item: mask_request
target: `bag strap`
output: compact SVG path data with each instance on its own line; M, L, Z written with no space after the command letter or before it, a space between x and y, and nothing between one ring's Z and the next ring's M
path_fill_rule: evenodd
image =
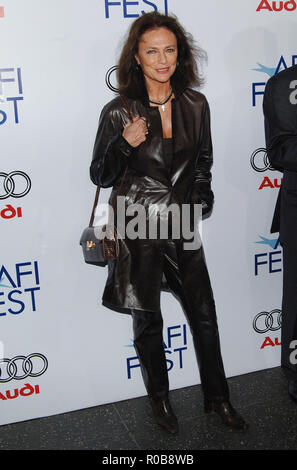
M128 116L131 123L133 121L133 117L130 110L128 103L126 99L123 95L120 95L120 97L125 107L128 114Z
M100 190L100 185L98 185L96 191L94 202L90 219L89 223L89 227L92 227L93 225L95 214L96 209L98 202ZM133 117L126 99L124 96L120 95L120 97L127 111L130 122L134 121L133 120ZM128 167L128 165L127 165L123 176L121 182L120 186L117 191L116 195L116 197L122 188Z

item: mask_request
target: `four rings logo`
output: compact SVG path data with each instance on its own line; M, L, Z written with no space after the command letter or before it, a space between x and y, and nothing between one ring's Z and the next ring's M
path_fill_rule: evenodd
M33 353L28 356L24 356L20 355L15 357L11 359L5 358L0 359L0 383L8 382L13 379L18 380L23 380L29 377L37 377L43 374L47 370L48 364L47 358L43 354L37 353Z
M26 195L30 191L31 187L31 181L28 175L22 171L13 171L8 174L4 172L0 172L0 176L3 180L2 185L3 191L0 190L0 199L5 199L9 197L20 198Z
M113 92L118 92L118 88L111 83L111 76L113 73L113 72L117 71L118 67L119 66L114 66L109 69L108 70L105 77L105 82L108 88Z
M277 171L270 164L267 154L267 150L264 148L257 148L252 154L250 158L250 162L252 169L258 173L262 173L268 171ZM282 180L282 178L270 178L266 175L258 188L259 191L265 188L280 188Z
M268 161L267 150L264 148L259 148L252 153L250 161L252 168L257 172L264 172L268 170L275 171L275 170L270 164L269 159Z
M13 171L9 173L0 172L0 200L6 199L10 197L17 198L21 198L25 196L30 191L31 187L31 181L29 177L25 172L21 171ZM10 219L16 217L22 217L22 206L15 207L10 204L6 204L5 208L0 208L0 218L5 219Z
M282 313L280 309L275 309L269 312L263 311L256 315L253 321L253 328L257 333L264 334L268 332L275 332L281 329L282 321ZM280 342L278 337L272 338L270 336L266 336L260 348L263 349L268 346L273 347L277 346L281 346L281 342Z
M277 309L275 309L270 312L265 312L265 311L258 313L255 317L253 322L253 326L254 330L258 333L265 333L269 331L276 331L280 329L281 327L282 314L281 310Z

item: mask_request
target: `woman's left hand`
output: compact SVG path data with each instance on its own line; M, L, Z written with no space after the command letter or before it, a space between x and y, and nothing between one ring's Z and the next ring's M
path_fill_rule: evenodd
M144 117L137 116L133 118L133 121L128 123L124 128L122 135L132 147L136 147L146 140L146 136L148 132L146 121L146 117Z

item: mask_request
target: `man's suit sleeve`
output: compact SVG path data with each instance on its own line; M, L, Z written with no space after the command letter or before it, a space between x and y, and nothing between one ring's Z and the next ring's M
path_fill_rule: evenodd
M266 145L268 157L271 164L274 168L281 170L297 171L297 130L296 126L297 106L290 103L290 93L289 82L285 85L276 80L277 76L273 76L267 83L264 94L263 109L265 121L265 131Z

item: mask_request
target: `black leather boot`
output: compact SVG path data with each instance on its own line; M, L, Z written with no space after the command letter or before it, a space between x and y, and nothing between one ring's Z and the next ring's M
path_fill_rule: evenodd
M240 415L238 414L229 401L219 402L211 402L205 401L205 408L204 406L205 413L209 413L215 411L221 418L224 424L235 429L244 430L248 429L248 425Z
M168 397L163 399L155 399L150 396L150 401L155 419L158 425L159 425L167 431L172 434L176 434L179 430L178 425L178 421L173 411Z
M160 426L173 435L178 432L178 423L168 398L169 389L168 374L162 334L163 322L161 312L151 312L141 311L133 314L134 345L140 362L141 370L145 386L149 396L155 420Z

